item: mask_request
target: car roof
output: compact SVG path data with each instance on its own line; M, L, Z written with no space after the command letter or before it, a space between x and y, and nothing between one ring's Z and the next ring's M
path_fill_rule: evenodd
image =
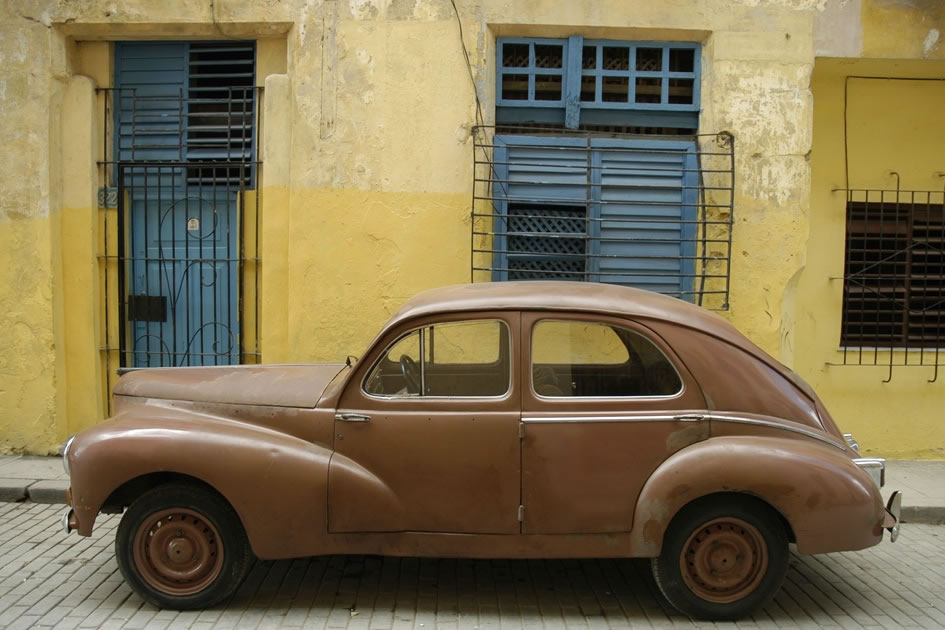
M815 396L807 383L747 338L726 320L711 311L676 298L645 290L594 282L542 281L510 281L455 285L427 290L410 299L395 313L379 335L406 320L438 313L511 310L556 312L564 311L597 313L663 321L693 329L720 339L754 356L793 382L811 397Z
M649 291L603 283L556 281L511 281L454 285L427 290L408 300L391 319L390 324L430 314L450 312L511 310L548 311L582 311L659 319L699 328L715 328L739 335L725 320L711 312L679 299Z

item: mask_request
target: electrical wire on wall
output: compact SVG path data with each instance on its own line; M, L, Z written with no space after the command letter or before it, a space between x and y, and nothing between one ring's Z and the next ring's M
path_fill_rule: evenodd
M475 80L470 58L465 42L463 27L459 12L455 0L450 0L459 29L460 42L470 80L473 88L476 105L476 115L478 125L484 125L485 123L478 91L478 87Z

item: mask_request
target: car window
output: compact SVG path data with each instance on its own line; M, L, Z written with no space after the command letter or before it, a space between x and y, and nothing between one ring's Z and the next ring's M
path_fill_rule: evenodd
M532 333L532 386L535 393L548 397L636 397L673 396L681 391L682 383L677 371L671 362L654 343L641 334L626 328L600 323L565 320L540 320L534 327Z
M438 324L414 330L392 343L373 367L364 382L364 391L371 395L391 397L419 396L424 397L439 397L502 396L510 389L510 337L507 325L500 320L472 320Z

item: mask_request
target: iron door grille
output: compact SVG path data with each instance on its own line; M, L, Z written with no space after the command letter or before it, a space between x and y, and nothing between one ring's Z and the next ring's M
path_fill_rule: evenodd
M258 105L262 89L254 87L255 42L123 42L116 44L116 88L99 90L104 95L105 159L99 165L104 188L102 211L106 346L107 364L125 367L208 365L258 362L259 200L253 189L259 163L255 158Z

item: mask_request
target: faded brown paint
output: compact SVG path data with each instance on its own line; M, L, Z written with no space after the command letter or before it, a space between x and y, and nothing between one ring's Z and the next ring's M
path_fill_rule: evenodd
M681 451L669 459L649 478L640 495L636 525L633 530L631 546L636 554L646 556L659 555L663 534L674 514L693 499L719 492L745 493L763 499L783 516L794 532L800 553L815 553L861 549L880 543L886 513L880 494L870 478L855 465L844 450L816 441L754 436L750 427L739 436L716 436L715 421L710 421L712 437Z
M785 517L803 553L857 549L877 543L890 519L872 480L852 462L853 454L809 387L716 316L681 301L646 292L594 284L535 282L469 285L430 291L408 302L382 330L359 362L349 368L333 365L145 370L123 377L116 388L116 417L78 435L69 451L75 519L80 534L89 536L100 508L127 505L116 499L127 482L160 472L187 475L210 485L234 506L257 556L279 558L329 553L489 557L656 556L665 531L677 511L694 499L724 491L760 497ZM675 363L685 386L678 396L646 398L541 398L530 389L528 341L532 323L551 312L588 321L614 323L643 333ZM363 393L362 380L390 342L417 326L473 318L503 319L509 326L512 372L510 392L497 398L376 398ZM372 416L366 423L337 421L336 412Z
M265 405L302 408L315 406L327 386L341 369L344 364L290 365L244 365L240 366L161 368L132 371L119 380L114 389L115 395L173 400L182 398L196 402L225 403L244 405Z
M522 447L523 472L522 483L523 503L526 507L522 532L528 534L592 534L630 531L638 493L649 476L666 457L697 440L708 437L707 426L693 428L690 422L677 420L674 416L707 414L706 403L699 386L671 348L649 328L623 318L597 314L594 321L627 328L648 337L677 367L684 386L679 394L671 397L565 400L538 396L531 387L526 387L522 405L522 418L525 425ZM537 323L549 316L546 312L525 314L522 323L523 338L527 339ZM524 343L520 365L521 380L527 383L532 344ZM561 311L554 314L555 318L570 320L586 319L586 314L576 311ZM572 422L577 410L581 415Z

